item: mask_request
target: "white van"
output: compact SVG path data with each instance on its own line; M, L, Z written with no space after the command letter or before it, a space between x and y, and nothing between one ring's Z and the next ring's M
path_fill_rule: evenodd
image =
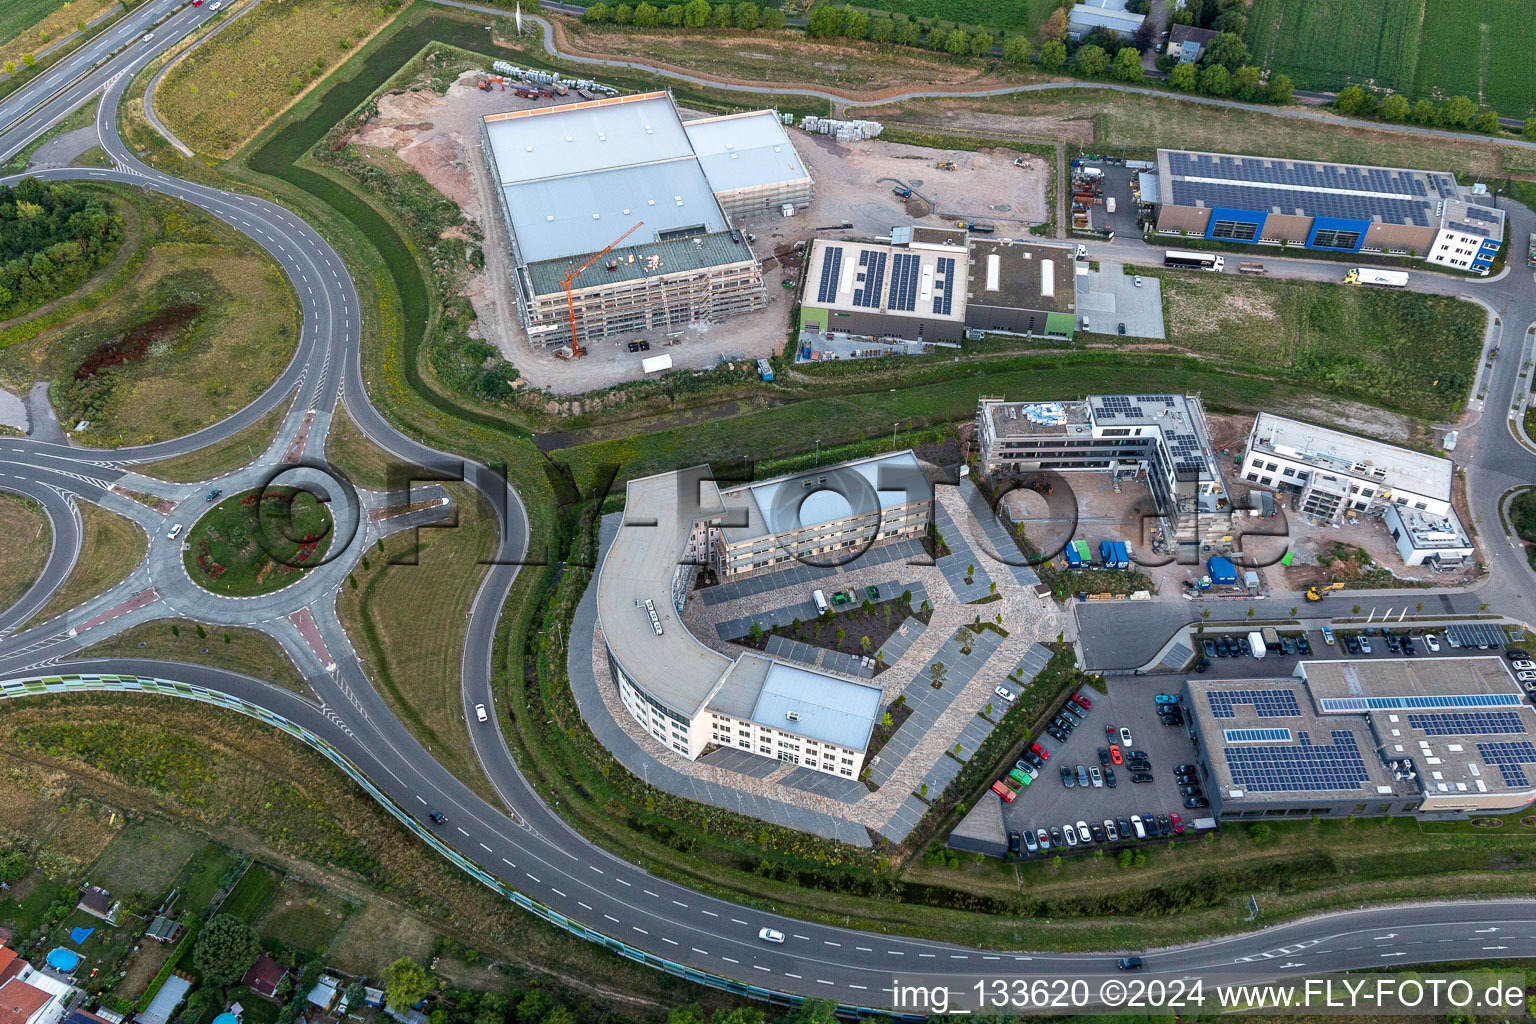
M830 607L826 598L822 590L817 589L813 591L813 600L818 615L827 613Z

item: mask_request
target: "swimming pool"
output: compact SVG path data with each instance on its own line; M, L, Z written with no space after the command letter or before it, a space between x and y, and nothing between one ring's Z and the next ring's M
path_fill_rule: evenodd
M73 971L78 965L82 959L81 955L63 947L56 947L47 954L46 961L49 966L59 971L67 973Z

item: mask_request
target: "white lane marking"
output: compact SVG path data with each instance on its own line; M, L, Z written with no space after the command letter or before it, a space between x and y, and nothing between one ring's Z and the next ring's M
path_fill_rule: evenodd
M675 946L680 944L676 941L665 937L661 937L662 941Z
M837 947L841 947L841 944L830 940L823 940L825 945Z
M891 955L905 955L905 953L901 951L893 950L886 951Z
M732 958L721 955L721 959L722 959L730 963L739 964L739 961Z
M758 970L770 973L772 973L771 968L759 965L754 964L753 967Z
M673 905L686 908L689 905L676 900L672 900Z
M709 955L707 951L700 949L697 947L690 947L692 951L704 955Z
M568 895L560 890L552 887L551 891L560 897L564 898Z
M607 919L615 923L619 923L619 919L610 915L605 913L603 916Z
M457 830L462 835L468 837L469 833L461 827L457 828Z
M590 869L600 874L605 874L601 869L597 867L592 865L588 865Z
M708 916L715 917L720 916L716 913L708 910L703 910L702 913Z
M848 987L855 989L866 990L867 986L850 983Z
M484 843L480 843L481 848L487 852L492 852L490 847Z
M749 923L741 919L731 918L731 922L743 925L747 925Z
M617 881L624 885L632 887L632 883L622 878L616 878L616 882Z
M591 906L582 901L578 901L579 906L589 911L593 909Z
M540 879L530 873L525 872L526 876L534 882L538 884L542 884Z
M822 979L816 979L817 983L831 986L835 983Z
M637 926L631 926L633 930L643 935L648 935L649 933L644 929Z
M660 898L659 894L653 892L649 890L643 890L645 894L654 898Z
M794 978L798 980L802 978L801 975L785 972L785 976L790 978Z

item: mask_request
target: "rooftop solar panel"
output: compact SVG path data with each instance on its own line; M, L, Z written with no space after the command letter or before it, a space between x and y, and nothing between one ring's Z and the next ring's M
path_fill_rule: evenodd
M1426 710L1482 707L1517 706L1522 703L1521 695L1514 693L1477 694L1322 698L1317 702L1324 713L1357 712L1380 710Z
M1231 747L1222 749L1234 785L1248 792L1318 792L1360 790L1368 783L1369 775L1353 734L1345 729L1331 732L1331 745L1312 745L1306 733L1300 733L1296 744L1289 746Z
M1224 730L1224 739L1226 743L1263 742L1291 742L1293 737L1290 728L1254 728L1252 729L1232 729Z
M1488 765L1498 768L1505 784L1512 787L1523 787L1529 785L1524 768L1525 764L1536 763L1536 747L1529 741L1500 741L1476 744L1479 754Z
M830 246L825 249L818 289L818 302L831 302L835 296L840 278L843 249L837 246Z
M915 311L918 294L918 282L920 266L920 257L909 253L894 253L892 260L892 275L888 303L889 309L910 312Z
M1430 714L1411 714L1407 716L1409 726L1430 735L1522 734L1528 732L1519 714L1514 712L1454 712Z
M861 279L855 288L852 300L854 305L871 308L879 308L888 253L881 251L861 250L859 264L864 268Z
M1234 718L1236 706L1252 706L1257 717L1263 718L1286 717L1300 717L1301 713L1294 691L1289 689L1237 689L1207 691L1207 700L1213 718Z

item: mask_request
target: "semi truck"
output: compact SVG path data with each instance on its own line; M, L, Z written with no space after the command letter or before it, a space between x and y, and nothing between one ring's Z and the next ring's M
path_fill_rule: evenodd
M1169 250L1164 253L1164 267L1206 270L1216 272L1224 272L1224 256L1217 254Z
M1241 262L1238 267L1239 273L1253 275L1262 275L1266 273L1266 268L1262 263L1250 262Z
M989 223L979 222L969 222L966 226L970 231L978 233L990 234L995 231L995 226Z
M1261 634L1267 646L1278 649L1281 645L1279 634L1275 627L1269 626L1261 628Z
M1260 632L1256 631L1251 631L1248 636L1249 643L1252 651L1253 657L1257 659L1265 658L1266 650L1265 642Z
M1362 267L1348 270L1343 283L1355 285L1369 285L1383 287L1406 287L1410 276L1405 272Z

